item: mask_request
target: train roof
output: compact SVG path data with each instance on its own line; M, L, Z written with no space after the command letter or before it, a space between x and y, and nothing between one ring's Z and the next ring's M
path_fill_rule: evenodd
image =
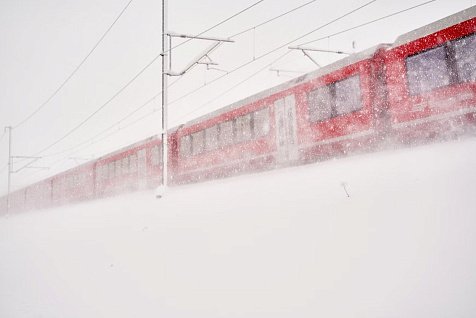
M356 63L367 59L373 56L378 49L382 48L386 48L390 46L389 44L380 44L360 52L352 54L342 59L311 72L288 81L250 96L224 107L189 121L172 129L173 132L184 126L188 127L202 122L206 120L234 110L251 103L262 99L295 86L299 84L322 76Z
M426 36L449 27L460 23L473 18L476 16L476 5L466 9L432 23L417 29L413 30L398 37L392 46L392 47L396 47L408 43L412 41Z

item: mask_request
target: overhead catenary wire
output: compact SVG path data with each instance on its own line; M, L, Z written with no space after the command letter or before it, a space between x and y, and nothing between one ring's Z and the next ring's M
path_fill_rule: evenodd
M101 131L97 134L90 138L73 146L63 150L59 152L47 154L42 157L50 157L60 155L75 149L81 146L89 143L106 132L125 121L140 110L148 105L159 96L162 94L162 90L151 97L127 114L120 119ZM168 86L169 88L174 86L181 78L180 77Z
M216 28L221 25L251 9L261 3L265 1L266 0L260 0L243 9L229 17L212 26L201 32L195 35L195 37L198 37ZM168 53L174 49L175 49L193 40L193 36L180 43L168 49L167 51L163 52L164 53Z
M274 17L263 22L246 29L231 36L230 38L233 38L267 24L278 19L279 18L303 8L319 0L312 0L294 8L284 12ZM133 114L144 107L154 99L158 97L162 92L158 92L143 104L137 108L120 120L116 122L104 130L100 133L98 135L102 134L128 118ZM81 145L86 144L91 141L89 139L77 145L56 153L46 155L45 157L53 156L58 155L76 148ZM177 81L176 81L168 87L172 87ZM255 3L254 5L247 8L248 9L254 6L259 3ZM222 22L215 25L215 27L222 24ZM196 36L202 35L201 34L207 32L205 31ZM97 138L97 135L94 137L92 138ZM229 20L230 18L226 19ZM181 79L182 77L178 78Z
M304 45L321 40L329 38L364 26L380 21L399 14L412 10L417 8L431 3L438 0L430 0L407 8L390 14L355 26L326 36L324 36L314 40L300 44L300 45ZM225 74L213 80L208 82L207 85L211 84L216 81L234 72L239 69L248 65L254 61L254 60L241 65ZM169 105L189 96L194 93L203 88L205 86L202 86L189 92L170 102ZM263 56L258 56L260 57L254 58L257 60ZM253 30L250 28L245 31Z
M254 26L241 31L231 36L230 38L234 38L245 33L256 29L269 23L289 14L307 6L319 0L311 0L301 5L282 13L276 16Z
M207 85L217 81L224 77L229 75L250 64L266 56L267 56L292 43L329 25L338 21L351 14L360 10L373 3L378 0L372 0L340 16L334 19L303 35L278 47L259 56L254 59L243 64L237 67L223 75L207 83ZM205 86L202 86L170 102L169 105L173 104L203 88ZM156 57L157 59L160 55Z
M124 85L110 98L93 112L78 124L71 129L67 131L64 135L52 143L38 151L33 155L36 156L50 149L65 139L80 128L93 117L108 105L129 86L143 73L162 55L162 52L155 56L137 73ZM213 29L235 17L243 13L257 5L266 0L260 0L251 5L246 8L239 11L231 16L208 28L204 31L199 33L197 36L201 35Z
M287 46L292 43L297 41L311 34L344 18L351 14L356 12L360 10L377 1L378 0L372 0L328 22L310 31L299 37L285 43L267 52L260 55L249 61L242 64L223 75L216 78L208 82L207 85L215 82L255 62L260 59L265 57ZM202 89L205 86L201 86L175 99L168 103L170 105L175 103L189 96Z
M379 21L398 14L411 10L416 8L430 3L437 0L432 0L408 8L385 16L359 25L330 35L322 38L331 37L335 35L350 31L351 30ZM125 129L133 125L149 116L157 110L155 110L150 113L148 113L134 121L123 127L120 129ZM115 131L105 136L99 140L94 141L93 144L101 141L118 132L119 131ZM239 68L243 67L251 63L249 62L239 67ZM225 92L216 98L218 98L227 93ZM364 5L365 6L369 4L374 1L372 1ZM226 91L228 92L234 88L234 87ZM227 73L229 74L225 74L225 76L229 75L231 72ZM347 16L349 13L348 13L343 16ZM351 13L356 11L352 10ZM236 86L241 85L238 83ZM59 161L65 160L64 158ZM356 9L360 9L360 7Z
M153 110L139 117L133 121L124 126L120 128L120 130L110 132L110 133L98 139L93 139L89 140L80 146L84 146L82 148L71 152L70 153L67 157L63 157L51 163L50 166L56 166L70 159L69 156L73 154L78 152L80 150L88 147L98 143L121 131L126 129L149 117L152 114L158 112L158 108ZM31 174L34 175L40 172L40 171L34 172ZM68 151L64 151L63 153L67 152ZM107 151L104 153L108 153ZM1 169L0 172L1 174Z
M274 17L256 25L252 27L246 29L231 36L230 38L233 38L267 24L278 19L279 18L303 8L319 0L312 0L290 10L284 12ZM93 138L93 139L100 135L109 130L118 124L122 122L138 111L144 107L154 99L158 97L162 92L158 92L143 104L137 108L120 120L116 122L104 130ZM92 139L89 139L77 145L56 153L46 155L45 157L53 156L57 155L62 154L73 149L75 149L79 146L89 143ZM259 3L255 3L255 4L241 11L247 10ZM210 28L195 36L201 35L212 28ZM213 27L215 27L222 24L224 22L220 22ZM176 81L168 87L172 87L177 81ZM226 19L229 20L230 18ZM182 77L178 78L181 79Z
M187 118L188 116L192 114L222 97L228 93L249 80L258 74L267 69L272 65L291 53L291 51L287 51L271 62L267 64L253 73L247 77L213 98L204 103L183 115L176 120L178 122L183 119Z
M323 37L299 44L299 46L301 46L316 42L322 40L326 39L342 34L374 23L383 20L397 15L417 8L431 3L436 1L438 0L430 0L425 2L424 2L407 8L372 20L366 22L334 33Z
M129 0L125 6L121 11L116 17L92 48L87 54L75 68L63 81L51 95L31 113L18 123L12 127L14 128L18 128L22 126L46 106L63 88L78 71L93 53L108 34L114 26L122 16L127 9L129 7L133 0Z

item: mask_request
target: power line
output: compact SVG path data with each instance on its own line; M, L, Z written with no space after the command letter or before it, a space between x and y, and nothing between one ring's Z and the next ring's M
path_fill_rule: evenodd
M18 128L27 122L31 118L35 115L49 103L61 90L77 72L91 55L107 35L116 23L127 9L133 0L129 0L129 1L112 23L102 35L93 47L88 53L70 74L51 95L29 115L12 128Z
M54 142L34 154L37 155L51 148L69 136L81 127L100 111L104 108L111 102L129 86L146 70L161 56L162 52L158 54L148 63L131 79L123 86L110 98L103 104L87 117L74 127L67 132L61 137ZM250 9L265 0L261 0L248 7L236 13L231 16L200 33L199 35L203 34L213 29L235 17L240 14Z
M55 156L69 151L88 143L92 140L96 138L116 125L122 122L138 111L144 107L154 99L162 93L160 91L152 97L143 104L137 108L132 112L117 122L102 131L96 135L92 138L85 141L79 144L62 151L44 156L44 157ZM242 31L230 37L231 38L238 36L251 30L255 29L273 21L284 16L300 9L317 1L318 0L312 0L299 6L285 12L261 23L252 27ZM214 28L220 25L241 13L255 6L261 2L259 1L239 12L217 24L198 34L197 36L201 35ZM172 87L177 81L176 81L168 87Z
M338 21L351 14L356 12L377 1L378 0L371 0L363 5L344 14L322 25L317 28L310 31L305 34L283 44L245 63L237 67L225 74L214 79L207 83L208 85L217 81L231 74L248 65L281 49L287 46L292 43L297 41L325 27ZM175 103L189 96L202 89L205 86L201 86L187 93L168 103L170 105Z
M263 22L254 26L239 32L231 36L230 38L233 38L250 31L260 27L269 23L284 16L300 9L317 1L319 0L313 0L299 6L292 9L281 14Z
M428 4L436 1L438 0L430 0L408 8L401 10L385 16L366 22L347 29L331 34L330 35L321 37L317 39L302 43L302 44L298 45L301 46L305 45L325 39L336 36L361 27L380 21L399 14L406 12L411 10Z
M250 75L230 88L226 90L212 99L206 102L195 108L191 111L178 118L176 121L178 122L181 120L194 113L198 110L204 107L217 100L228 93L233 90L237 87L249 80L269 67L273 64L282 59L286 56L292 52L290 51L286 51L286 52L274 60Z
M219 80L224 77L229 75L250 64L257 60L269 55L288 45L313 33L329 25L338 21L351 14L360 10L373 3L378 0L372 0L360 6L328 22L309 32L280 46L257 57L256 58L237 67L231 71L215 79L207 84L210 84ZM35 156L49 149L64 139L80 127L85 123L93 116L108 104L126 88L151 65L155 62L155 60L161 56L160 54L156 56L151 61L124 86L104 104L92 114L78 125L69 131L62 137L53 143L36 153ZM203 86L188 93L169 103L169 105L174 103L190 95L203 88ZM217 26L221 24L220 23L215 25ZM199 34L203 34L203 32Z
M155 62L160 55L157 55L154 59L149 62L146 66L124 85L111 97L104 103L93 112L84 119L78 124L71 129L65 134L54 142L35 153L35 156L42 153L47 150L51 148L60 142L65 139L81 127L93 117L108 105L129 86L146 70Z
M227 22L237 16L247 11L261 3L266 0L260 0L247 7L227 18L203 31L196 35L194 36L198 37L219 26ZM193 40L193 37L192 37L172 47L168 50L163 53L167 53L174 49L175 49Z
M155 109L153 111L149 112L138 118L132 122L123 127L118 131L113 131L110 133L97 140L94 140L96 137L87 141L88 142L84 142L81 146L84 146L83 149L93 145L106 139L122 130L126 129L134 125L139 122L148 117L159 110ZM60 163L67 161L70 158L64 158L64 157L58 160L57 160L50 164L50 166L54 166ZM71 155L80 150L77 150L72 152L69 154ZM37 173L33 172L32 175L34 175L40 172L40 171L35 172ZM67 151L63 151L62 153L69 152ZM0 169L0 173L2 172Z
M123 122L142 109L152 102L156 98L161 95L162 91L160 91L148 99L138 107L134 108L133 110L123 117L97 134L90 138L72 147L63 150L59 152L53 153L47 155L43 155L43 157L50 157L60 155L75 149L89 143L95 139L111 129L115 126ZM173 87L182 77L181 77L169 85L169 87Z

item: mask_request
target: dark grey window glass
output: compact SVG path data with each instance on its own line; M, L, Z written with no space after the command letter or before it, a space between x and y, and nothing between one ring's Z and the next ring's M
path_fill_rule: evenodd
M411 56L406 59L407 74L409 89L411 95L418 95L450 84L450 73L448 69L448 65L446 59L446 54L445 47L441 46L416 55Z
M356 75L335 83L336 107L336 115L340 115L352 112L358 110L362 108L361 97L360 80L360 76Z
M456 66L457 71L460 82L476 82L476 33L471 35L455 41L451 42L455 56Z
M314 122L325 120L331 118L332 114L332 98L331 89L330 85L326 86L322 86L310 92L308 96L309 114L309 121Z

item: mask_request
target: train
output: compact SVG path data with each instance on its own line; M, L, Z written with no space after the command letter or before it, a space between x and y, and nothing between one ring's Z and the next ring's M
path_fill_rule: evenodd
M336 62L168 130L168 184L177 185L314 162L362 152L376 151L387 145L405 146L474 133L476 124L476 6L467 9L400 36L392 44L382 44L344 58ZM69 203L96 199L127 192L157 187L162 179L161 158L162 141L156 135L11 193L7 210L7 196L0 197L0 213L10 213L54 207Z

